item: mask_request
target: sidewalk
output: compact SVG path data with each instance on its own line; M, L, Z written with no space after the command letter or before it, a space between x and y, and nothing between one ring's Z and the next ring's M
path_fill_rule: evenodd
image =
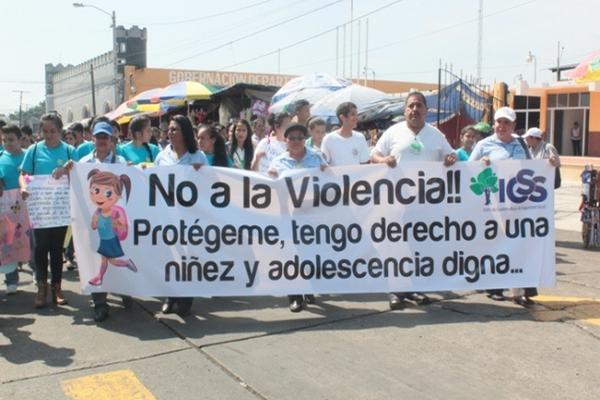
M578 210L581 203L581 184L570 182L563 182L561 188L555 190L555 230L563 230L581 232L580 212Z

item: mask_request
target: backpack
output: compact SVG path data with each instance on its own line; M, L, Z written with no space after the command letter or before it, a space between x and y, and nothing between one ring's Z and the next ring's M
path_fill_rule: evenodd
M119 240L123 240L127 237L128 231L128 225L127 216L125 211L122 207L114 205L112 209L111 214L111 219L116 219L122 226L121 228L113 227L113 232Z

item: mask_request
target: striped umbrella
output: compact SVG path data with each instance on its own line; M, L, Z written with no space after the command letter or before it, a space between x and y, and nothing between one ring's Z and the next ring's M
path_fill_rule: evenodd
M574 80L579 83L583 83L596 81L600 81L600 49L591 53L582 60L577 66L577 67L571 70L566 73L567 77Z
M159 97L158 97L163 90L162 88L156 88L154 89L150 89L142 92L130 99L126 103L129 108L136 109L138 105L145 104L151 104L160 102Z
M138 105L134 108L128 107L128 102L124 102L118 107L114 110L104 115L111 120L117 121L117 123L121 124L125 124L129 122L134 116L143 114L156 115L163 114L166 110L163 109L160 104L148 104Z
M183 81L164 87L158 96L158 102L164 102L171 105L181 105L187 101L202 100L208 100L212 95L220 89L217 87L193 81Z

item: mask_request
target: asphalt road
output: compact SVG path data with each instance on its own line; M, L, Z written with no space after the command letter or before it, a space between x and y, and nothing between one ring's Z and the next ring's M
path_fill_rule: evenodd
M542 290L535 306L527 310L510 302L494 302L478 292L443 293L435 296L436 301L428 306L410 306L400 311L389 311L386 295L321 296L305 311L294 315L287 310L287 298L226 298L198 299L189 318L159 315L160 301L151 299L136 300L132 309L123 309L118 298L111 298L111 318L98 325L93 322L88 296L79 295L76 272L65 272L65 290L71 305L60 308L50 307L39 312L32 308L34 288L31 273L25 270L18 295L8 296L0 290L0 399L331 399L387 399L392 398L431 399L600 399L600 252L581 248L577 187L559 189L556 198L556 243L557 287Z

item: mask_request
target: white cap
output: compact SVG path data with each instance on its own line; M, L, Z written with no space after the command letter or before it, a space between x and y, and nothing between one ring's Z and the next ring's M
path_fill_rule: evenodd
M522 136L523 138L530 137L541 139L543 138L543 133L540 129L536 127L531 127L533 128L528 129L526 133Z
M494 117L495 122L499 119L504 118L510 120L511 122L515 122L516 120L516 114L514 110L512 108L508 107L501 107L495 112Z

